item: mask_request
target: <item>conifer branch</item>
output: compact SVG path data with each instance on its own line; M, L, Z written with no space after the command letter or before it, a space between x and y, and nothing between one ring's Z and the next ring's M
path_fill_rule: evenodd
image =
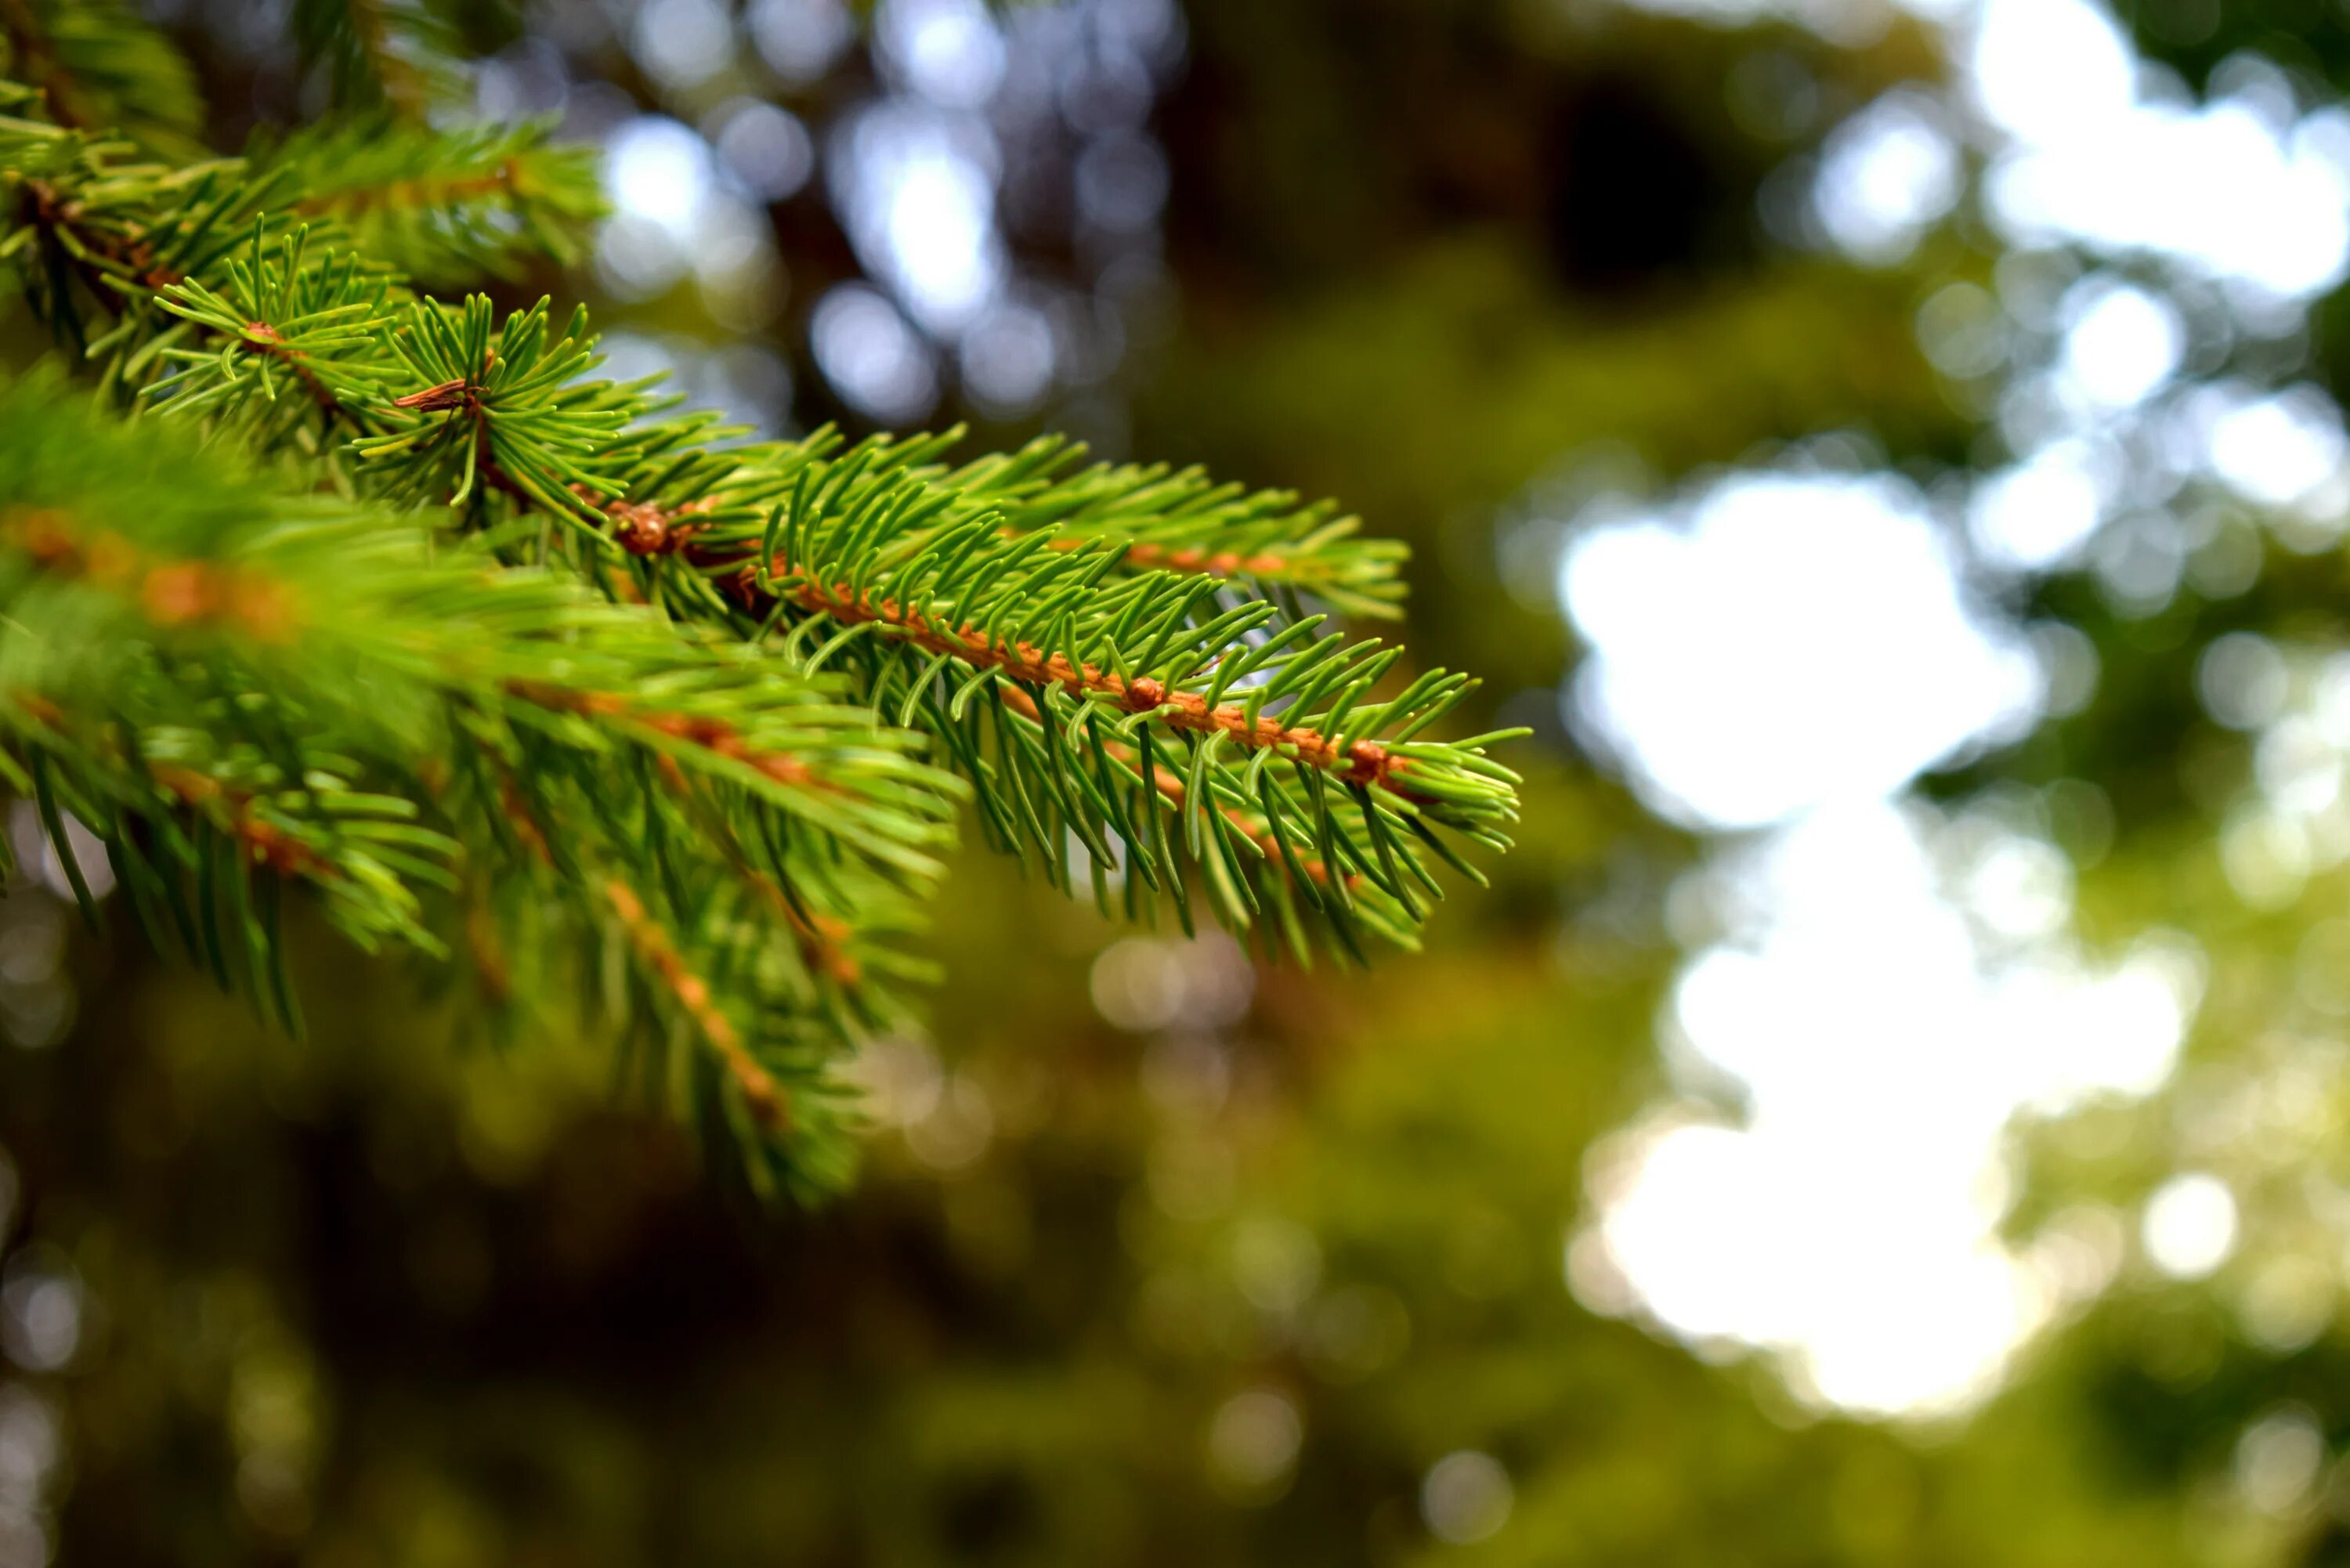
M1484 753L1505 735L1433 739L1474 684L1335 630L1331 616L1396 617L1403 552L1326 507L1159 466L1092 465L1065 441L953 462L958 433L756 443L646 384L605 381L586 316L430 298L411 279L504 275L574 257L600 202L590 153L553 144L545 127L439 129L415 110L450 101L463 73L432 11L409 0L298 0L296 32L347 116L235 159L199 161L113 135L120 105L68 126L35 85L0 84L0 252L36 315L97 370L95 396L70 395L45 370L0 390L0 775L38 798L54 837L77 815L109 846L141 918L291 1018L271 899L290 880L359 941L475 951L487 984L524 1002L611 959L610 1015L683 1052L683 1096L727 1127L754 1185L808 1191L840 1179L849 1146L831 1064L870 1029L899 1026L922 967L899 942L921 922L960 812L1071 891L1081 862L1103 907L1191 924L1195 908L1302 956L1318 942L1359 958L1367 935L1409 946L1466 845L1507 847L1515 776ZM39 19L65 61L61 0L0 0Z
M282 875L324 881L339 874L327 856L307 845L288 827L270 819L257 796L226 787L219 781L174 763L155 763L149 769L159 785L187 807L213 817L216 825L242 846L251 863L266 866Z
M109 229L89 221L92 215L81 202L68 198L55 186L44 180L27 179L22 182L27 218L55 239L94 295L114 311L122 308L119 281L150 290L168 287L182 280L179 272L159 263L135 226Z
M658 979L723 1064L754 1118L770 1134L787 1130L790 1119L789 1100L773 1075L748 1053L739 1031L714 1000L711 985L687 964L664 929L649 916L641 901L624 882L611 877L601 888L637 957Z
M756 566L741 567L733 587L754 608L776 597L848 627L870 624L919 649L945 655L973 670L993 670L1025 687L1057 689L1074 698L1094 698L1124 711L1184 731L1227 736L1240 748L1266 750L1304 765L1332 773L1345 783L1375 784L1412 800L1411 789L1394 781L1409 760L1367 739L1341 741L1305 726L1288 726L1243 704L1213 702L1195 691L1172 690L1150 675L1130 680L1112 670L967 623L951 625L915 607L858 590L853 583L828 584L808 579L777 556L763 575Z
M1126 570L1244 579L1262 587L1313 592L1332 587L1349 575L1318 556L1315 546L1347 535L1317 528L1304 531L1304 539L1271 538L1248 546L1227 537L1211 543L1172 543L1146 538L1119 538L1116 528L1102 528L1094 519L1080 517L1053 526L1057 530L1092 525L1094 532L1054 532L1047 547L1060 551L1089 550L1107 545L1118 549ZM633 556L660 556L679 553L701 528L700 521L722 503L708 496L671 506L617 498L604 504L617 539ZM1397 590L1383 564L1375 570L1357 569L1350 575L1367 599L1367 613L1389 617L1396 613L1391 600ZM1006 522L997 530L1003 538L1014 541L1035 528ZM1401 546L1373 557L1380 563L1401 558Z
M1282 865L1281 843L1261 819L1235 807L1221 807L1221 815L1247 837L1269 864ZM1150 784L1180 817L1189 797L1188 785L1182 774L1165 765L1152 764L1149 776ZM1024 690L1006 684L1000 692L1007 707L1030 722L1042 724L1042 715L1034 700ZM1122 764L1139 768L1138 753L1121 742L1105 742L1106 755ZM1300 863L1303 873L1312 882L1326 884L1333 873L1320 859L1305 858ZM1346 877L1349 888L1360 889L1363 881L1358 875Z
M932 611L795 568L788 556L745 557L743 525L728 526L729 496L717 492L671 504L608 501L603 510L622 549L642 561L672 561L713 581L745 621L765 626L791 611L823 619L850 634L868 626L898 643L940 662L1002 679L1014 711L1033 728L1019 745L1046 759L1045 789L1097 861L1139 852L1143 880L1157 889L1179 878L1150 844L1155 807L1116 803L1117 792L1145 778L1128 746L1095 730L1105 707L1124 725L1140 722L1232 743L1232 761L1204 756L1200 805L1185 832L1195 854L1213 850L1225 917L1247 926L1265 902L1253 893L1259 861L1296 880L1305 903L1329 921L1342 947L1354 950L1349 927L1359 922L1408 945L1424 899L1440 896L1406 841L1429 842L1428 822L1443 822L1500 845L1511 775L1472 753L1409 741L1409 732L1467 691L1468 683L1435 675L1377 711L1371 732L1398 711L1409 721L1398 751L1359 733L1349 741L1262 713L1255 701L1221 703L1211 698L1230 672L1220 666L1207 691L1171 688L1154 675L1131 676L1025 639L939 618ZM1244 761L1256 752L1326 774L1340 791L1373 790L1408 815L1389 821L1388 808L1364 803L1360 828L1337 822L1315 789L1273 784ZM965 545L984 555L980 532L1034 556L1037 545L1091 571L1113 545L1057 551L1058 534L1011 535L983 515L964 531ZM1338 659L1326 644L1316 654L1326 689L1358 697L1386 667L1369 647ZM869 533L862 546L889 560L889 516L919 514L909 478L896 493L863 501ZM1090 749L1066 744L1027 692L1075 698L1085 704L1070 722L1090 734ZM1027 841L1050 857L1051 841L1028 809L999 821L998 842ZM1149 789L1182 815L1191 790L1161 787L1180 776L1152 763ZM993 773L970 735L950 751L983 786ZM910 692L902 715L936 731L952 727ZM1303 940L1286 904L1274 910L1293 948ZM760 536L795 537L794 524L775 516ZM1020 771L1019 747L998 745L998 763ZM913 556L951 529L939 528L905 548ZM1278 658L1261 660L1268 685L1286 670ZM811 489L803 483L784 506L799 506ZM875 582L890 579L892 566L870 567ZM1415 788L1414 773L1424 770L1430 787ZM1261 624L1272 610L1244 612Z
M298 1016L276 932L277 884L302 881L319 894L327 918L365 949L393 942L435 956L443 950L424 926L417 886L448 886L456 842L418 822L415 807L405 799L357 786L341 774L348 760L297 743L286 756L234 734L231 710L199 701L173 704L175 722L161 725L120 716L88 724L36 693L19 691L5 710L16 743L0 751L0 771L35 797L74 891L93 921L96 914L85 873L60 829L69 815L99 837L141 923L159 945L176 948L298 1029Z
M692 970L670 935L650 914L633 888L619 877L608 876L599 883L598 891L620 926L631 954L684 1013L705 1044L721 1060L755 1120L770 1135L789 1130L788 1092L746 1050L741 1033L720 1005L711 985ZM554 865L548 836L509 775L501 782L500 804L527 850L543 865Z
M696 810L699 824L731 871L789 931L807 971L847 991L858 987L865 979L864 965L851 950L852 929L846 920L810 909L777 878L754 866L730 826L706 811ZM659 759L659 772L673 794L700 807L691 780L668 757Z
M1058 852L1045 824L1057 817L1103 862L1137 851L1152 888L1170 888L1180 877L1138 839L1117 794L1129 781L1105 748L1139 723L1211 742L1190 754L1203 781L1185 832L1195 855L1217 849L1227 918L1245 926L1254 919L1253 872L1227 842L1284 867L1348 951L1367 905L1354 895L1367 878L1379 886L1367 918L1381 933L1404 941L1433 885L1416 856L1424 846L1455 867L1463 863L1430 836L1435 824L1504 847L1513 774L1482 759L1481 742L1451 745L1412 739L1472 689L1469 681L1433 671L1383 704L1362 701L1396 655L1335 638L1302 640L1321 623L1311 617L1251 640L1279 611L1263 603L1208 616L1200 595L1222 579L1128 571L1120 547L1087 540L1062 549L1058 528L1014 530L932 462L938 441L869 442L837 459L824 436L795 448L726 461L676 445L657 451L671 497L697 468L707 487L686 498L644 501L615 496L610 480L569 479L557 504L567 523L593 505L612 543L650 569L681 567L689 577L664 579L671 595L701 589L747 628L801 616L785 649L795 656L815 646L806 632L821 622L837 629L816 661L865 628L922 661L918 670L862 659L864 684L889 711L940 736L979 794L997 843L1030 843L1052 863ZM1000 723L992 763L964 717L972 687L951 704L921 694L947 665L1077 703L1066 726L1045 716L1009 739ZM464 417L482 443L492 389L470 373L471 347L442 354L432 369L458 371L393 400L394 406ZM576 384L549 429L587 443L626 403ZM523 483L484 451L470 465L523 506L546 510L563 465L551 463ZM979 492L1022 492L1059 453L1050 446L976 471ZM1058 610L1057 648L983 617L957 618L957 599L1040 623ZM1146 635L1163 670L1130 670L1111 630ZM551 337L534 313L505 329L528 356ZM1343 820L1332 810L1338 797L1367 789L1385 802ZM487 344L488 318L468 313L467 343ZM837 574L820 565L825 552L854 536ZM565 353L586 339L577 321L556 342ZM1266 775L1257 757L1283 762L1296 778ZM1366 722L1342 734L1337 724L1357 712ZM762 559L757 550L780 538L787 547ZM1300 929L1280 910L1293 948ZM1264 826L1227 831L1254 815ZM1320 774L1338 796L1303 776ZM504 357L484 348L492 372ZM923 597L892 597L902 583Z
M255 149L249 161L258 171L282 171L297 195L288 212L296 222L330 223L353 250L413 276L428 279L513 276L536 259L568 265L581 255L589 226L606 210L591 148L554 143L549 122L442 130L380 117L301 131L278 147Z
M145 773L166 798L209 821L219 831L240 845L248 864L267 867L283 876L327 883L348 876L329 846L307 841L299 811L282 805L274 807L260 789L234 785L182 762L169 760L150 751L139 758ZM69 741L70 716L55 702L33 693L19 692L16 706L57 742ZM120 744L92 748L96 754L113 763L124 761ZM294 799L297 804L307 797L298 791Z

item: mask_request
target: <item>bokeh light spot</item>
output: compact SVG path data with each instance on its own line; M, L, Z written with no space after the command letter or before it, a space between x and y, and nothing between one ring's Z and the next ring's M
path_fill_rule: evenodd
M2140 1233L2149 1260L2164 1273L2177 1279L2198 1279L2212 1274L2233 1252L2238 1239L2239 1215L2234 1194L2220 1178L2206 1172L2186 1172L2169 1179L2150 1196L2144 1212Z

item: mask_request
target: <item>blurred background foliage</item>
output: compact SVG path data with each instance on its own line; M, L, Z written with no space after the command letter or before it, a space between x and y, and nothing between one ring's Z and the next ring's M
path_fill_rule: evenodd
M414 1564L1214 1563L2280 1564L2350 1562L2350 587L2341 288L2350 253L2350 10L2320 0L1329 0L432 2L477 53L476 113L550 116L602 150L616 208L586 269L502 286L594 302L614 355L771 431L967 419L988 441L1060 427L1101 449L1336 497L1414 546L1412 634L1430 659L1486 672L1489 715L1534 726L1523 848L1414 956L1362 976L1250 968L1229 945L1128 936L983 859L959 869L930 1033L867 1054L875 1131L858 1190L821 1212L748 1213L704 1183L677 1130L618 1094L590 1046L486 1038L419 982L310 943L311 1044L296 1046L28 880L0 907L0 1568L61 1563ZM224 147L304 112L282 4L172 0L150 6L197 57Z

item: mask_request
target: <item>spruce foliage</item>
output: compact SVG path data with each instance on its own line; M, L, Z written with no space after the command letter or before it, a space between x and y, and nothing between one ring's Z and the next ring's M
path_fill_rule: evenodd
M1514 779L1475 739L1437 733L1473 684L1335 624L1398 616L1401 554L1329 509L1156 465L1100 465L1049 437L1009 453L962 456L957 434L755 442L650 385L605 379L587 316L423 290L573 259L599 202L592 162L538 126L450 128L423 115L463 74L431 11L380 0L301 0L296 34L337 107L324 122L225 158L206 152L191 76L170 45L119 5L0 0L0 265L58 350L0 389L0 774L34 803L69 874L68 814L98 836L145 929L296 1026L279 929L286 898L305 897L353 941L461 966L495 1004L528 1012L582 986L650 1049L642 1060L763 1190L817 1191L841 1179L851 1143L837 1067L861 1035L900 1024L925 965L909 947L960 826L1128 919L1213 919L1295 955L1410 943L1469 847L1506 848Z

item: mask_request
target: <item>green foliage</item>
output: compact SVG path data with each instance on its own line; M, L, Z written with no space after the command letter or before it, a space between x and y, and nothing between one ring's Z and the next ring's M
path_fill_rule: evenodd
M121 0L0 0L0 74L35 90L48 119L61 126L88 130L118 130L159 151L192 153L198 143L204 110L192 75L178 51Z
M1137 937L1030 878L1017 860L962 857L950 890L847 857L791 861L803 917L853 910L836 930L867 978L933 950L937 1051L877 1042L865 1176L850 1199L734 1224L692 1188L661 1118L613 1113L612 1054L592 1014L652 1012L629 1072L707 1089L715 1057L660 976L740 931L816 1054L894 985L844 981L772 894L722 852L696 854L708 822L615 782L660 763L587 716L541 710L575 744L455 771L426 799L385 787L359 740L303 756L317 788L413 802L427 1006L404 969L318 937L331 889L244 868L255 897L281 896L312 1050L135 947L56 942L68 911L36 889L0 905L0 1309L78 1279L88 1326L61 1372L8 1366L0 1400L10 1453L63 1435L36 1511L64 1563L1767 1564L2246 1567L2339 1563L2350 1360L2341 1311L2348 870L2322 871L2284 908L2248 909L2230 886L2220 831L2283 762L2306 759L2304 669L2279 726L2245 733L2197 704L2200 655L2229 629L2278 638L2289 659L2345 645L2338 560L2228 504L2161 615L2115 607L2094 570L2000 591L2095 647L2094 702L1929 786L2019 823L2041 805L2076 876L2085 955L2116 953L2152 928L2189 933L2206 960L2196 1037L2174 1090L2141 1104L2102 1098L2012 1128L2021 1162L2005 1240L2045 1286L2119 1260L2102 1302L2066 1305L1973 1417L1910 1429L1792 1399L1769 1353L1586 1311L1610 1293L1571 1244L1669 1114L1742 1115L1686 1053L1655 1048L1675 975L1699 948L1717 953L1723 880L1596 772L1552 751L1524 785L1523 843L1399 964L1260 974L1239 1018L1217 935ZM1609 5L1184 0L1190 69L1155 119L1180 200L1166 215L1182 327L1135 356L1115 390L1143 449L1341 492L1429 561L1413 584L1413 651L1488 677L1463 710L1548 708L1567 657L1545 535L1597 458L1616 492L1663 491L1780 441L1864 428L1918 475L2004 462L1986 425L1993 383L1940 379L1918 351L1918 309L1956 280L1992 285L1981 232L1938 235L1905 264L1863 268L1767 246L1724 260L1645 257L1615 291L1565 276L1559 250L1666 210L1712 213L1700 230L1747 232L1755 171L1799 156L1846 111L1944 67L1913 17L1824 41L1790 5L1734 26ZM385 406L422 384L370 350L414 292L352 259L350 214L313 214L285 292L249 291L299 222L232 217L219 258L130 330L155 344L84 416L109 429L131 392L148 400L129 429L186 462L192 435L287 497L396 511L255 319L341 361L349 423L377 436L447 420ZM739 615L728 569L696 570L680 521L755 553L796 472L655 416L606 444L588 466L651 508L582 516L618 553L482 480L458 517L430 492L416 536L527 563L554 531L567 568L608 564L594 598L645 597L681 623ZM2181 1168L2224 1179L2241 1207L2238 1253L2209 1280L2164 1278L2140 1255L2139 1205ZM277 762L213 716L174 753L323 853L369 851L270 784ZM1102 540L1270 556L1295 507L1169 501ZM2143 21L2218 16L2210 58L2297 42L2329 58L2327 22L2286 5L2115 8ZM1464 1450L1492 1456L1510 1484L1508 1519L1466 1545L1435 1529L1434 1467ZM632 925L590 879L639 850L580 836L659 825L665 867ZM2246 343L2256 374L2337 383L2342 333ZM838 239L803 200L776 235L800 305ZM860 52L789 100L822 140L865 87ZM559 41L574 80L660 99L614 44ZM1701 159L1668 181L1593 106L1686 136ZM748 36L710 81L660 101L695 117L756 83ZM127 769L137 806L185 832L230 836L240 821L159 795ZM467 1049L504 984L529 1049ZM429 729L466 709L431 682L384 711ZM908 663L879 626L822 669ZM1856 1231L1845 1262L1895 1267L1910 1239ZM79 269L67 294L98 339L119 327ZM2275 1460L2309 1459L2309 1494L2279 1511ZM1822 1017L1865 1000L1869 975L1803 997ZM664 331L695 321L692 287L642 308ZM1614 192L1552 227L1578 170ZM1296 1449L1276 1469L1262 1417L1291 1411ZM1897 1028L1859 1075L1898 1069L1918 1040ZM965 475L1006 528L1047 525ZM1222 572L1225 608L1279 587ZM1102 506L1163 476L1099 475ZM1889 1352L1933 1325L1871 1319ZM735 822L731 843L754 871L769 846ZM2258 569L2206 570L2249 537ZM1076 500L1066 467L1020 482ZM738 981L717 987L732 1019L752 1016Z
M283 171L298 214L337 221L353 250L428 282L511 275L535 257L568 265L578 259L585 223L600 214L602 203L591 149L553 143L546 123L431 129L388 117L363 117L307 129L277 145L257 148L250 156L255 171Z
M292 32L304 63L324 74L335 101L347 109L363 111L389 111L409 119L420 118L432 102L451 96L461 78L454 59L460 41L455 27L427 0L292 0Z
M435 78L417 63L439 34L421 8L306 5L299 35L328 70L347 116L239 159L172 160L64 115L78 81L33 81L0 130L1 244L33 312L95 372L88 398L40 369L17 377L0 412L0 592L12 627L0 650L12 769L70 864L63 813L99 836L150 929L294 1021L278 929L282 886L299 883L360 944L465 955L491 997L533 1007L588 979L654 1044L677 1096L730 1132L755 1187L815 1190L838 1179L847 1152L832 1069L844 1047L906 1010L895 986L922 968L893 945L929 899L966 799L991 843L1128 916L1193 921L1193 904L1304 959L1316 944L1361 958L1371 937L1409 946L1466 846L1507 848L1515 780L1484 748L1432 733L1474 683L1328 628L1331 613L1394 616L1401 554L1324 508L1156 467L1086 466L1066 442L951 463L956 435L750 443L649 385L606 381L584 308L558 330L548 301L502 317L484 295L444 304L410 283L569 260L598 202L589 161L536 128L434 130L408 118ZM154 40L110 12L120 47L69 58L130 59Z

